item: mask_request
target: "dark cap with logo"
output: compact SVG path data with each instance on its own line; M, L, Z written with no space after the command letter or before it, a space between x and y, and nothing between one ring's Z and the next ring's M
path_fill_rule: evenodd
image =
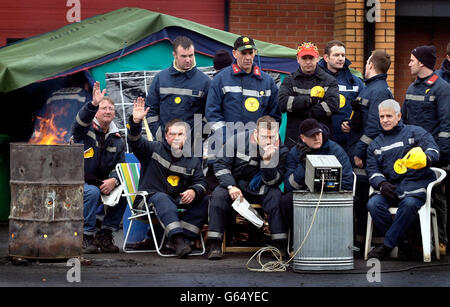
M234 43L234 49L240 51L246 50L249 49L256 49L256 47L254 41L251 37L247 36L241 36L237 38Z
M300 125L300 134L304 135L308 137L309 137L314 134L319 132L323 132L323 131L320 124L316 119L310 118L309 119L305 119Z

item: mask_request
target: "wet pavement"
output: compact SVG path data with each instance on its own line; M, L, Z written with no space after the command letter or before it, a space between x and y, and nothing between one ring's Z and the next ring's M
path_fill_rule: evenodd
M210 261L205 256L192 256L185 259L161 257L155 253L128 253L83 255L79 271L75 272L76 264L64 261L37 261L19 265L12 263L8 257L8 227L4 223L0 225L0 287L46 286L79 287L104 286L111 287L132 287L136 286L157 287L254 287L262 288L283 287L450 287L450 256L442 256L440 261L433 260L429 263L418 261L389 259L377 264L364 261L359 254L355 253L354 269L343 271L316 271L294 272L291 265L285 272L253 272L248 269L247 262L254 253L226 253L223 259L218 261ZM115 237L116 244L121 246L123 234L119 231ZM261 258L263 263L274 260L269 254ZM248 265L253 268L260 268L258 262L254 260Z

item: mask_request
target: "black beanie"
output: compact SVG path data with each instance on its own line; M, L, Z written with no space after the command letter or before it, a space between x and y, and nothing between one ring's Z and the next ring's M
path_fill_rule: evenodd
M230 54L227 50L218 50L215 55L213 62L214 67L216 70L220 70L232 64L233 60Z
M428 46L420 46L413 49L411 53L425 66L433 70L436 62L436 47L432 45Z

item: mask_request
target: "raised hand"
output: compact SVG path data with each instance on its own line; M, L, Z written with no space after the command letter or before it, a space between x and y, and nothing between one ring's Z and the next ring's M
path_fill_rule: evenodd
M92 103L94 106L98 106L103 99L106 93L106 89L101 90L100 87L100 83L97 81L96 81L93 87L93 92L92 94L93 98Z
M133 122L135 123L139 123L145 118L147 114L150 109L149 107L145 108L145 99L141 97L138 97L137 100L134 101L133 106Z

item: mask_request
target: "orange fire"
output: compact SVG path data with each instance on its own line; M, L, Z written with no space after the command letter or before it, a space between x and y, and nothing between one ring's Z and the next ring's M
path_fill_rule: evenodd
M65 143L64 137L67 133L66 129L58 128L55 124L55 114L51 114L48 118L44 117L36 116L39 121L39 129L35 130L33 137L29 141L29 143L36 144L49 145L53 145Z

